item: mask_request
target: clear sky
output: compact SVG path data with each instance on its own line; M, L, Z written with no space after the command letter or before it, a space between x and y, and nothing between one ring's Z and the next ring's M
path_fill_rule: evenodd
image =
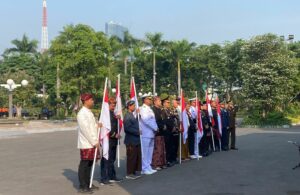
M162 32L165 39L171 40L182 39L184 38L200 44L219 43L226 41L230 41L240 38L248 39L255 35L271 32L280 35L294 34L296 41L300 39L300 0L47 0L49 21L48 26L50 40L57 35L64 25L82 23L91 25L94 29L104 31L105 22L112 21L118 22L129 28L130 33L139 38L143 38L146 32ZM40 41L41 34L42 12L42 0L0 0L0 54L6 48L11 46L11 39L20 38L25 33L32 39L36 39Z

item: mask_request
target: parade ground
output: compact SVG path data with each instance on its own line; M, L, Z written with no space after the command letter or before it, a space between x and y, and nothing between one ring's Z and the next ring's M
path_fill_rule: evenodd
M125 180L121 183L114 184L110 186L100 186L98 182L99 178L99 168L97 164L94 184L101 188L93 194L121 195L130 194L142 195L159 194L190 194L217 195L254 195L258 194L265 195L293 195L300 194L299 180L300 176L300 168L292 171L292 168L300 162L300 158L298 148L287 141L300 141L300 126L286 129L256 129L238 128L238 134L237 143L238 151L217 152L208 157L183 163L149 176L145 176L136 180ZM2 130L6 128L1 126L0 137L0 172L1 176L0 185L0 195L60 195L77 194L78 181L77 172L79 161L79 152L76 148L77 140L77 133L74 127L67 129L50 130L41 132L14 129ZM121 144L121 167L117 169L117 173L120 178L125 177L125 146ZM9 130L14 133L9 134Z

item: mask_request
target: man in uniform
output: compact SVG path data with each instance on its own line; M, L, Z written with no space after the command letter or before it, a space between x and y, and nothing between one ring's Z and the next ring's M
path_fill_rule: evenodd
M189 100L190 102L191 107L190 108L191 117L193 121L194 122L196 127L197 127L197 117L198 113L197 115L196 104L196 98L193 98ZM200 154L198 152L199 148L198 150L199 146L198 143L199 143L197 139L198 139L197 133L199 132L197 131L196 130L194 137L195 138L194 145L195 145L194 150L195 157L196 157Z
M93 108L94 102L93 98L91 94L81 94L81 100L84 106L80 110L77 115L77 121L79 126L78 131L78 147L80 150L81 161L78 169L79 185L80 183L79 189L80 193L90 194L94 192L91 190L96 190L99 188L93 185L91 189L89 187L90 182L91 168L93 164L93 161L95 153L95 149L100 150L98 136L98 128L102 125L97 125L94 115L91 110ZM99 151L97 154L97 159L99 159Z
M162 116L164 123L166 126L166 131L164 131L165 143L166 152L167 166L170 167L174 165L175 165L176 159L174 159L174 156L172 156L174 144L173 140L173 132L177 130L176 129L174 122L174 118L172 115L170 100L168 95L163 95L162 98L163 109Z
M200 155L206 157L204 156L208 156L210 153L209 146L212 145L211 134L210 130L211 126L211 125L207 109L206 101L201 104L201 117L203 129L203 135L200 141L199 147Z
M143 149L142 156L142 173L148 175L149 175L154 173L158 171L152 169L151 165L154 147L154 139L155 135L158 130L158 127L156 122L154 113L150 106L151 106L152 102L152 99L151 94L144 94L142 97L143 104L140 108L140 126L142 133L142 151Z
M174 100L173 101L173 106L171 110L171 114L174 121L174 128L172 132L172 136L173 142L172 152L171 157L173 163L174 161L176 165L178 162L177 158L178 154L179 143L179 139L180 121L180 110L178 101L180 101L180 99L176 99Z

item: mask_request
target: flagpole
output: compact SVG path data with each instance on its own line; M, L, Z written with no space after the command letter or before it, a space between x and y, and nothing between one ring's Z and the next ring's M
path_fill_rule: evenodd
M95 166L96 162L97 151L97 147L96 146L93 162L92 169L90 179L90 183L89 188L93 187L92 186L92 183L94 175ZM106 78L105 83L103 98L102 105L103 106L105 98L105 94L107 89L107 82L108 78ZM100 150L99 136L100 138L101 127L98 131L98 135L97 139L98 139L99 148ZM100 113L100 117L101 119L102 112Z
M181 152L182 148L182 142L181 144L182 140L182 132L181 132L183 128L182 123L182 119L183 121L182 116L182 110L180 109L181 111L180 116L181 114L180 120L181 118L180 124L179 139L179 149L180 147L179 152L179 161L181 165L182 161L182 150ZM180 95L179 93L180 98L184 97L183 96L182 93L182 89L180 89ZM182 103L182 101L181 99L181 105ZM182 105L181 106L180 104L181 108L182 108Z
M198 111L199 108L198 99L197 91L195 91L196 97L196 113L197 113L196 117L197 125L196 123L197 128L196 135L196 141L197 155L197 160L199 160L199 147L198 138L199 128L198 130L199 126L198 115L199 114Z
M118 138L117 153L117 165L119 169L120 167L120 139ZM118 84L117 88L118 86L117 93L118 93L116 98L118 98L120 95L120 74L116 77L118 77ZM120 120L118 117L118 126L117 124L118 130L118 134L120 137ZM120 109L122 109L121 107Z

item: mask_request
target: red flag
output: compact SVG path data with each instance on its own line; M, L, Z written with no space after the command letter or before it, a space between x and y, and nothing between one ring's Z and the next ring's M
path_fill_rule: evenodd
M139 107L138 102L138 98L136 93L135 82L134 77L131 78L130 94L130 99L136 102L135 103L136 111ZM136 118L137 114L135 110L134 113L133 113Z
M206 102L208 111L209 117L213 117L212 109L211 106L211 102L208 96L208 91L206 91Z
M181 124L183 131L183 143L185 144L188 137L188 125L189 127L188 117L187 113L186 108L183 92L183 90L181 90L181 113L182 115L181 120L182 118Z
M202 122L201 107L201 103L196 95L196 104L197 120L197 125L199 133L197 134L198 136L198 141L199 143L203 135L203 129Z
M120 116L119 123L119 132L118 132L119 134L122 130L123 132L123 120L122 105L120 89L120 75L118 75L118 78L116 88L116 107L114 111L115 113L115 115L119 115Z
M218 122L218 126L220 135L222 135L222 127L221 114L221 110L219 102L219 99L217 95L216 100L217 108Z
M107 78L106 78L104 90L103 95L103 99L101 111L99 122L102 123L102 127L100 131L100 141L102 144L103 153L103 157L108 160L109 143L109 139L108 135L111 129L110 114L108 101L109 101L107 86Z

